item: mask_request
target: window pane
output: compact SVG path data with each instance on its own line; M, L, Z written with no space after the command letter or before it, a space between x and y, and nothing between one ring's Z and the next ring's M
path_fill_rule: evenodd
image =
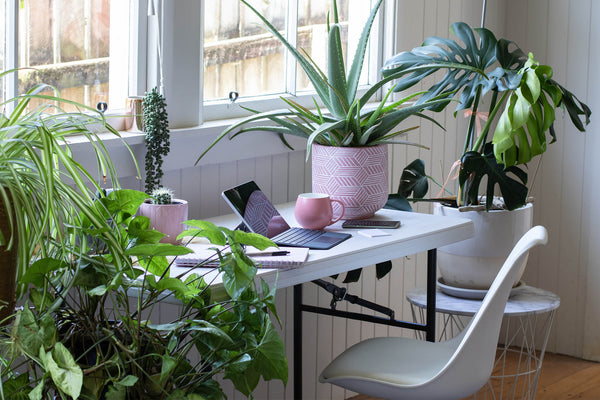
M331 2L314 0L299 0L298 47L304 49L311 57L323 72L327 74L328 43L327 24L327 15L331 9L330 20L333 24L333 11L331 7ZM346 74L352 62L356 46L366 20L370 13L370 1L364 0L337 0L338 16L341 27L342 50L346 61ZM297 91L312 90L312 85L303 70L298 65L297 72ZM367 73L362 73L360 84L367 84ZM365 59L362 70L366 70L369 64L368 59ZM347 56L350 49L351 55Z
M6 2L2 1L0 4L0 21L2 21L2 28L0 28L0 72L4 72L6 68L5 57L5 47L6 45L5 30L4 28L6 25L4 21L6 21ZM5 101L4 84L4 79L0 77L0 102Z
M285 92L285 64L282 45L256 23L261 22L248 8L237 0L210 0L205 3L204 54L204 100L227 99L233 90L243 97ZM287 9L287 0L253 0L249 2L279 30L284 31Z
M36 68L19 72L19 92L23 93L39 82L55 86L61 93L62 97L94 107L100 102L108 103L109 93L109 78L111 39L111 0L22 0L19 12L19 66ZM110 108L121 108L126 100L123 94L121 104L109 104ZM125 34L120 38L127 37L128 29L125 25Z

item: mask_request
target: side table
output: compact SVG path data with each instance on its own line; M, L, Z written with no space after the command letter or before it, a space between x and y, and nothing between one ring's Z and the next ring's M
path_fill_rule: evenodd
M560 298L551 292L525 285L521 285L512 290L504 312L503 326L500 333L498 350L493 372L487 384L471 398L476 399L534 399L545 350L555 313L560 304ZM439 340L449 339L460 332L480 307L481 300L468 299L449 296L438 289L436 296L436 311L441 318L441 326L436 330L440 333ZM414 321L423 322L426 294L424 289L414 289L407 294L406 299L410 302Z

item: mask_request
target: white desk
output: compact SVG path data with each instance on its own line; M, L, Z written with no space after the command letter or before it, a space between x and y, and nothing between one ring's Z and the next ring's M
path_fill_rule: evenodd
M368 266L380 262L398 258L432 249L469 238L474 235L474 229L472 224L469 220L390 210L381 210L376 213L376 218L385 219L399 219L402 223L401 228L386 230L392 235L380 237L369 238L356 234L359 229L341 229L342 220L326 228L330 230L353 234L353 237L329 250L310 250L307 262L302 267L288 270L263 269L259 270L260 277L270 284L274 283L277 278L277 288L284 288L307 282L320 278L346 272L350 269ZM240 222L237 216L231 214L208 219L210 222L233 229ZM291 226L299 226L295 220L293 213L294 202L276 206L284 218Z
M286 270L259 269L259 276L271 285L277 281L277 288L294 287L294 398L302 399L301 387L302 375L301 359L302 311L315 312L324 314L412 328L425 331L427 340L434 341L435 334L436 248L469 238L475 233L472 222L466 219L389 210L381 210L376 213L376 218L398 220L403 224L400 228L389 230L390 236L368 238L357 234L358 229L341 229L341 220L326 229L353 233L353 237L328 250L310 250L307 262L302 267ZM302 283L363 267L421 252L428 251L427 281L428 294L426 324L415 324L407 322L309 306L302 304ZM238 217L232 214L208 219L213 223L233 229L240 222ZM284 219L292 226L298 226L293 214L294 202L276 206Z

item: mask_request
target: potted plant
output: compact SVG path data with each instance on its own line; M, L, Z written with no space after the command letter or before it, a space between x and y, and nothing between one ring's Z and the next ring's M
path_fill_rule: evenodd
M28 307L18 310L12 330L6 329L0 337L3 395L10 399L18 394L33 399L71 398L93 399L220 399L225 397L217 377L231 380L238 391L249 397L260 378L288 380L284 345L271 324L270 313L275 313L274 292L264 284L259 290L254 279L257 267L243 251L246 244L262 249L274 244L258 234L227 230L203 221L186 221L192 227L185 235L207 237L212 243L226 247L213 257L199 263L199 269L173 268L174 257L191 252L187 247L158 242L162 235L151 229L148 218L135 213L146 197L145 193L128 190L119 190L86 205L87 214L102 217L98 225L82 215L79 225L68 230L72 240L61 251L39 260L24 274L23 283L29 284ZM177 311L169 314L166 321L158 322L159 304L173 298L179 305ZM223 292L212 291L210 278L216 269L223 275Z
M173 198L172 191L161 186L161 180L164 174L162 167L164 158L170 151L170 132L168 128L168 115L166 109L166 100L155 86L151 91L146 93L142 104L143 110L146 150L145 161L145 191L150 196L139 209L140 214L151 218L151 227L167 235L161 241L173 244L177 243L177 237L185 228L182 223L188 218L188 201Z
M160 241L173 244L179 243L178 237L185 228L183 222L188 219L188 201L173 198L173 193L170 189L163 187L158 187L151 192L150 197L141 205L139 210L140 214L149 218L151 222L151 228L155 229L165 235Z
M417 102L425 103L432 98L458 99L457 111L465 110L469 123L464 147L459 163L457 195L451 207L436 205L434 213L472 218L475 223L475 237L457 244L440 248L438 260L441 273L446 284L463 288L484 289L489 286L506 256L518 238L531 227L532 209L527 203L527 163L547 150L548 135L551 143L558 139L554 126L556 108L564 107L576 128L583 132L591 114L591 110L572 93L552 79L552 67L540 64L509 40L496 38L492 32L484 28L474 29L463 23L454 23L451 29L460 41L435 37L427 38L421 47L396 55L387 61L383 71L384 76L393 76L416 67L426 67L397 80L395 90L406 90L437 71L446 71ZM496 206L493 195L497 187L502 197L501 206ZM410 194L410 184L423 178L415 175L406 182ZM442 104L430 109L441 111L447 104ZM486 102L488 112L482 111ZM486 196L480 197L484 189ZM485 205L479 205L483 198ZM481 185L486 180L485 189Z
M120 136L106 121L102 114L93 109L62 98L57 94L49 95L40 93L47 90L54 93L51 87L41 84L34 87L26 93L2 104L3 112L0 116L0 254L3 258L0 262L0 323L14 311L16 288L21 294L24 289L23 285L17 286L17 282L25 273L32 259L49 256L51 249L45 238L53 237L59 246L65 241L64 227L75 224L78 206L94 197L94 193L100 189L100 179L109 179L113 185L118 186L117 176L107 151L97 133L99 128L116 136ZM99 176L97 180L74 158L69 139L73 135L86 136L97 162ZM78 107L81 112L67 112L62 109L65 105ZM0 73L0 80L3 75L17 72L12 70Z
M396 138L416 128L395 129L399 124L411 116L426 117L421 112L425 109L446 101L433 98L416 105L407 105L412 96L388 104L391 89L386 92L379 103L374 106L368 103L393 77L387 77L373 84L363 95L359 95L358 86L371 29L382 0L377 1L367 20L360 37L352 64L346 74L342 48L337 3L333 0L333 24L328 25L328 61L326 74L317 66L310 57L290 44L269 21L245 0L240 0L260 18L265 28L285 46L298 62L312 83L322 106L314 99L315 109L311 111L290 99L283 98L289 109L264 112L248 109L254 114L227 128L200 156L198 161L219 141L233 132L232 138L244 132L260 131L275 132L290 149L284 134L299 136L307 139L307 158L312 156L312 177L313 191L327 193L334 199L341 201L345 205L344 219L369 217L385 204L389 192L388 182L387 143L418 145ZM256 121L271 121L271 125L259 126L247 124Z

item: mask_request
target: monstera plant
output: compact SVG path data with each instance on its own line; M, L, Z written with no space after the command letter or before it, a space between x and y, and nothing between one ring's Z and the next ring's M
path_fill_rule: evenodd
M452 98L458 101L457 111L465 110L469 120L463 153L460 157L459 188L457 198L458 205L477 204L480 186L486 180L486 207L490 208L495 188L499 188L507 208L512 210L525 204L527 195L527 173L524 166L535 157L545 152L548 144L558 140L554 125L557 108L564 107L574 125L580 131L584 131L591 114L590 108L563 86L552 79L553 71L550 66L541 64L509 40L496 38L490 30L483 28L473 28L461 22L452 25L451 30L459 40L432 37L425 39L422 46L396 55L386 62L383 73L388 78L407 72L411 73L398 79L394 91L404 91L419 83L426 77L440 71L446 72L441 79L435 81L419 99L416 104L426 104L433 99L446 98L448 102L426 107L434 111L442 111ZM477 129L478 124L483 125L481 129ZM487 102L487 110L482 109Z

